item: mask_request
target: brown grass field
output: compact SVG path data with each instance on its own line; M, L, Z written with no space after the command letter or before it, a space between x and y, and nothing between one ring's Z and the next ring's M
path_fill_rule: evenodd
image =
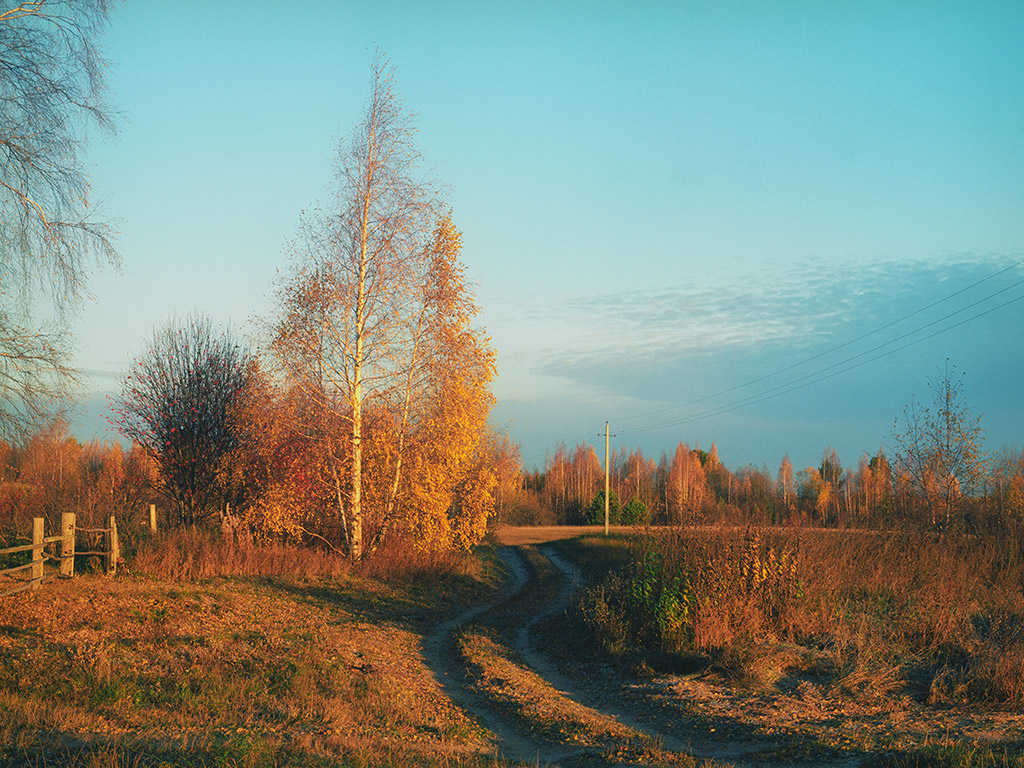
M1009 542L764 531L754 546L748 532L691 531L688 544L664 532L638 540L628 528L605 540L603 528L502 529L473 557L428 558L411 550L357 569L327 554L281 547L244 549L198 534L174 534L139 549L116 579L90 574L0 601L0 765L38 766L377 766L628 765L1021 766L1024 741L1021 676L1022 565ZM684 633L656 635L616 604L615 590L636 562L656 562L676 573L699 566L705 580L691 579L692 604ZM799 597L741 579L744 551L768 573L769 549L777 560L787 547L798 553Z

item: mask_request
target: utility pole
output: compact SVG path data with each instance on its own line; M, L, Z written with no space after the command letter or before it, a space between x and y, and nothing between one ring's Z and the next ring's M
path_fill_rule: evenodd
M607 420L604 433L605 443L605 471L604 504L605 534L607 537L610 531L609 520L609 498L610 494L609 483L610 472L609 471L609 440L610 436L609 427Z
M605 439L605 484L604 507L605 531L605 536L609 536L609 425L606 420Z

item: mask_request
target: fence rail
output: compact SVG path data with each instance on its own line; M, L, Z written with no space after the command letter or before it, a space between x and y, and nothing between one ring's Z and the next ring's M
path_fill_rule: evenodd
M45 537L45 519L40 517L33 519L32 543L0 549L0 556L32 551L32 558L30 562L0 570L0 576L6 576L25 571L30 571L30 578L17 580L16 586L0 593L0 598L27 590L36 590L45 582L57 577L72 577L74 573L74 559L76 555L99 555L105 557L105 570L108 575L114 575L120 554L120 548L115 517L110 515L108 528L75 528L75 513L61 513L61 534ZM98 533L103 535L104 549L93 551L76 551L77 533ZM46 573L45 565L47 561L56 561L59 565L57 571ZM59 554L49 554L46 550L51 544L60 544Z

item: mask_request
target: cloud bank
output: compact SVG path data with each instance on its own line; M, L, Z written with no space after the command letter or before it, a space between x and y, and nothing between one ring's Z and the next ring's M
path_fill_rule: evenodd
M672 442L678 432L735 433L758 430L758 439L742 438L751 448L742 460L756 461L754 444L767 447L771 438L765 432L778 431L778 455L794 442L841 441L840 432L853 436L850 451L876 449L911 392L924 390L924 381L947 357L968 373L988 411L1001 414L1016 406L1012 388L1024 372L1024 347L1016 330L1024 318L1024 255L961 255L940 260L831 265L824 260L808 260L717 280L567 297L561 303L518 310L535 330L536 346L502 356L502 370L519 367L508 381L499 382L499 417L518 419L520 441L551 448L556 424L564 441L613 417L633 444ZM1021 442L1008 433L998 438Z

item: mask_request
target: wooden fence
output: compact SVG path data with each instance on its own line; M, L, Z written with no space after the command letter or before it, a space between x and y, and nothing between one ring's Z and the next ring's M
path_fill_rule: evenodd
M0 557L12 554L31 551L32 557L29 563L0 570L0 577L9 576L22 571L30 571L29 579L15 579L17 586L0 593L3 597L27 590L36 590L46 581L56 577L72 577L74 573L74 559L76 555L99 555L105 558L105 570L108 575L114 575L120 554L120 549L115 518L110 515L108 528L75 528L75 513L62 513L60 534L47 537L44 530L45 520L39 517L33 519L32 544L0 549ZM103 549L95 551L76 551L76 540L79 533L102 534ZM48 561L57 561L58 569L47 574L45 566ZM49 554L46 548L59 543L59 554Z

